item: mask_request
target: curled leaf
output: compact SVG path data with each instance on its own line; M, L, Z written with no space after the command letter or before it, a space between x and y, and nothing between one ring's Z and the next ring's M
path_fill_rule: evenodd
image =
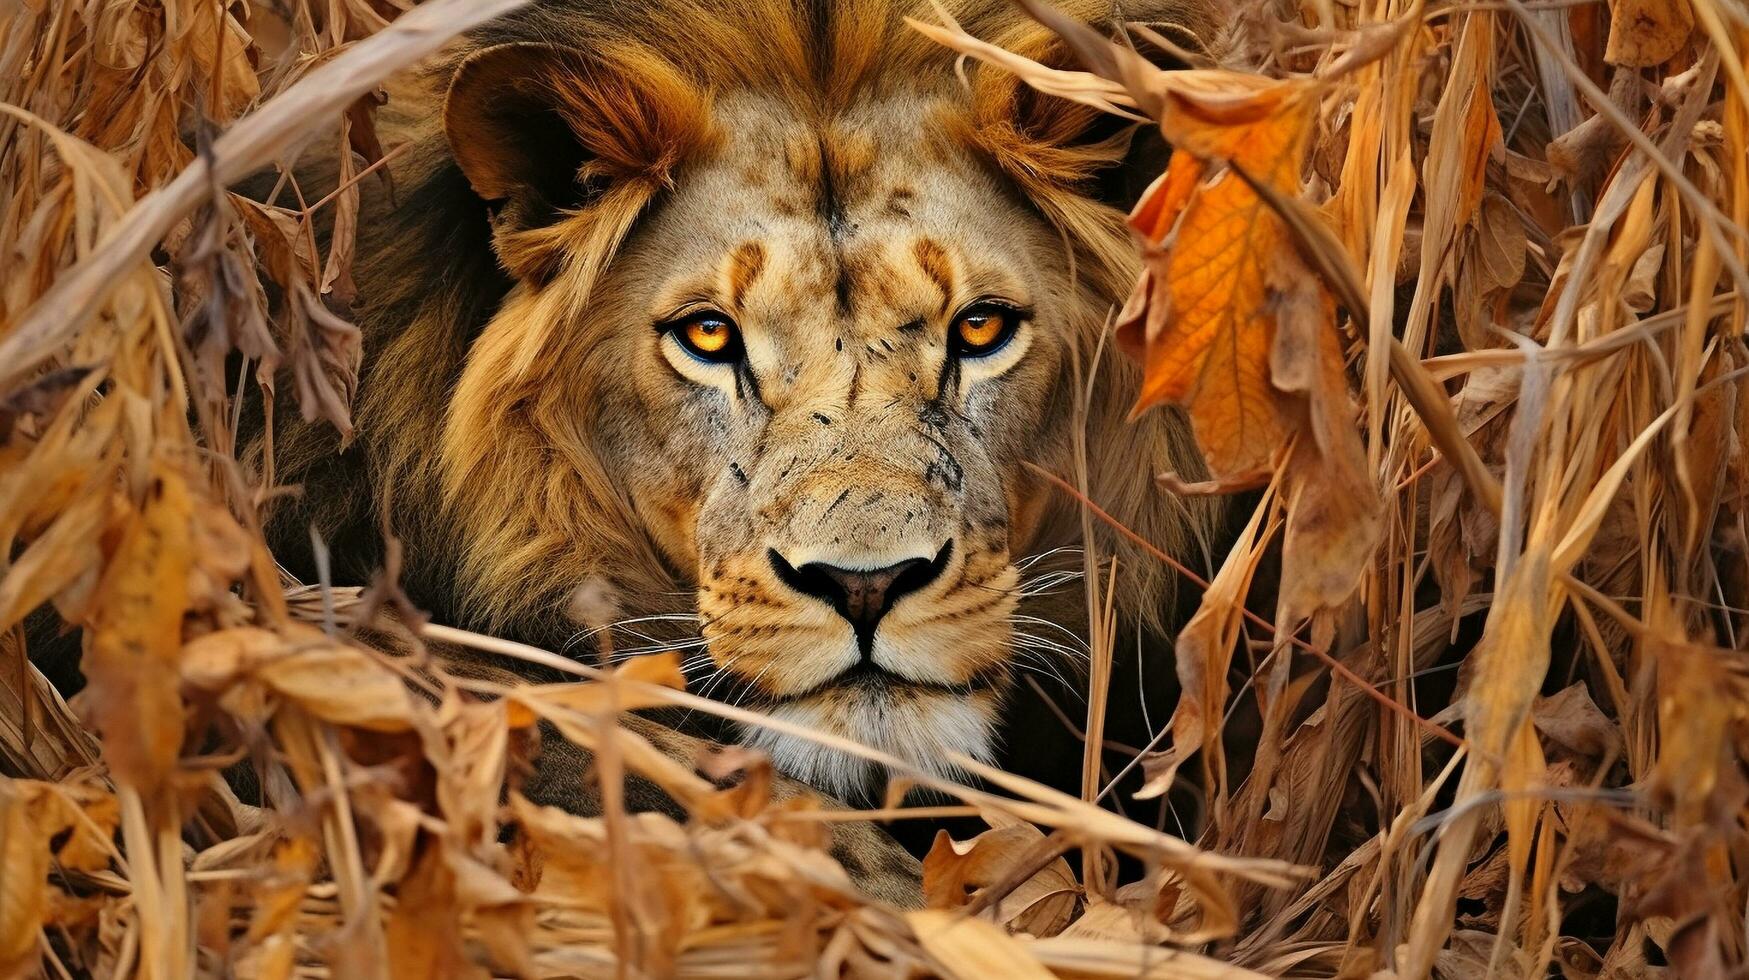
M924 899L931 908L956 909L987 888L1007 884L1035 858L1047 838L1032 824L1015 823L986 831L967 841L953 841L945 831L939 831L923 864ZM1011 930L1038 936L1055 935L1068 925L1076 906L1080 890L1068 861L1058 856L985 909L987 917Z

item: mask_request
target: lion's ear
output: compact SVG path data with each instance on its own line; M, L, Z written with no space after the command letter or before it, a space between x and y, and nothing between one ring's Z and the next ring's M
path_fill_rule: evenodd
M505 236L542 227L611 198L644 200L669 181L675 167L707 140L709 129L704 93L667 61L642 46L606 44L584 51L543 43L517 42L485 48L464 59L452 76L443 106L443 123L452 154L475 192L488 201L503 202L496 220L501 253Z

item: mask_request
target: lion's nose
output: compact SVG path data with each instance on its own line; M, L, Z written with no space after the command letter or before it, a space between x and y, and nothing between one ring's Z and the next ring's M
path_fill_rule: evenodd
M879 621L899 598L923 588L936 579L947 565L952 549L951 540L932 558L913 558L872 570L850 569L822 562L810 562L795 568L774 549L768 551L769 559L781 580L796 590L827 602L853 626L864 657L871 653L875 629Z

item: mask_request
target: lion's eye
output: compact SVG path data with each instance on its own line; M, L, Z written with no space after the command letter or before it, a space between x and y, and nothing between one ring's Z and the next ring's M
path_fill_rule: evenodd
M741 343L737 328L725 315L711 312L693 315L670 326L669 330L684 351L701 360L713 363L732 363L739 360L741 353Z
M962 357L983 357L994 353L1006 345L1013 337L1026 316L1024 311L996 303L982 302L969 307L956 318L952 331L952 340L955 353Z

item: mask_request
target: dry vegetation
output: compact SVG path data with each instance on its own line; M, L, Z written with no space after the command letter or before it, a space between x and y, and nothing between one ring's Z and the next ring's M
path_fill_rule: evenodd
M855 816L772 799L760 760L729 753L705 768L747 772L726 791L616 722L621 710L668 703L743 715L680 691L674 659L642 659L611 677L540 651L431 626L422 637L565 666L579 683L505 688L445 674L405 628L393 649L359 635L384 595L312 592L282 580L258 534L259 495L236 468L239 389L253 384L345 429L361 349L347 318L358 185L392 157L371 126L377 83L513 1L242 0L0 0L0 632L0 910L0 975L99 976L1218 976L1741 975L1748 966L1749 842L1746 481L1745 302L1749 287L1749 14L1734 0L1248 3L1221 65L1164 74L1098 37L1061 26L1087 73L1023 63L924 15L937 40L1020 73L1038 88L1158 122L1177 153L1133 218L1148 270L1115 335L1148 369L1147 398L1187 409L1214 479L1194 487L1162 474L1162 493L1265 488L1255 511L1176 644L1182 703L1140 763L1152 794L1199 785L1204 825L1186 842L1091 805L1103 786L1089 777L1080 800L986 770L989 790L925 781L993 826L976 841L939 845L926 863L927 911L870 904L822 847L825 821ZM507 795L542 719L597 753L606 815L580 819ZM223 189L315 139L347 148L341 188L324 200L262 208ZM86 689L71 709L24 659L23 617L45 604L84 630ZM628 770L656 781L687 806L691 821L624 813L616 787ZM1112 629L1097 615L1088 730L1098 737ZM241 805L218 772L253 759L272 807ZM1260 721L1237 748L1228 721L1236 698L1252 698ZM1141 857L1147 876L1115 881L1114 851ZM1281 583L1253 581L1269 549L1281 550ZM338 231L321 251L310 220L327 210Z

